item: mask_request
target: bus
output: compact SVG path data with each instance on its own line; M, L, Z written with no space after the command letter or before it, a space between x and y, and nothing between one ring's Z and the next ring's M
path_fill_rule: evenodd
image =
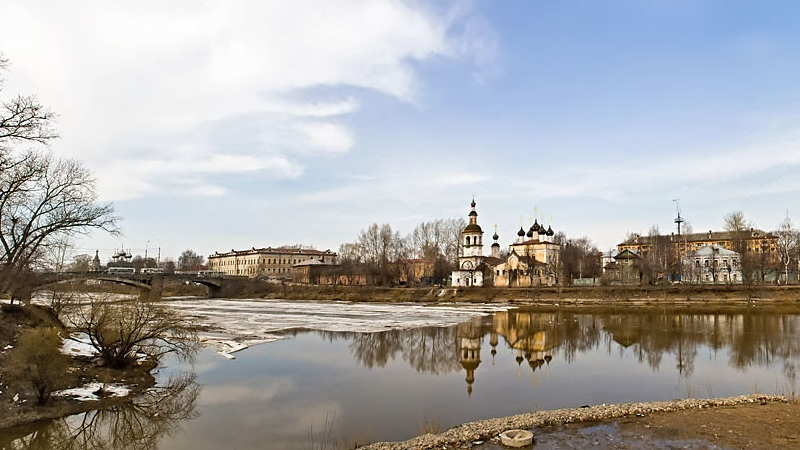
M136 272L135 268L129 267L109 267L106 271L106 273L111 274L125 274L132 275L136 273Z

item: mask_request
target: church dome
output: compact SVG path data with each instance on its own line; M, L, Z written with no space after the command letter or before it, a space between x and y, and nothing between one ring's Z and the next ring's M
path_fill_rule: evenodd
M473 199L471 203L471 207L474 208L476 207L476 203L474 199Z
M553 236L554 234L554 232L551 227L548 227L548 230L546 232L547 236Z
M468 224L465 228L463 232L466 233L482 233L482 230L480 226L476 224Z
M546 229L542 226L541 226L538 231L538 234L541 235L545 235L547 233Z
M521 227L518 233L517 233L519 237L525 236L525 232L522 227Z
M535 232L538 232L540 229L540 225L538 224L538 220L535 220L535 222L532 227L531 229Z
M492 238L494 239L492 240L496 240L495 241L499 239L499 237L497 233L495 232Z
M535 231L533 227L534 226L532 226L527 233L526 236L530 238L533 237L534 231Z
M476 211L472 210L474 211L469 211L471 212L467 215L472 216L476 216L478 215Z

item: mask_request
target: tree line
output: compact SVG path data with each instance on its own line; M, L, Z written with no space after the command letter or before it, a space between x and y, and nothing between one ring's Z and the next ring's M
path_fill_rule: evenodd
M420 222L410 233L404 235L393 229L389 223L382 224L374 223L361 230L354 241L342 244L339 249L339 262L338 275L352 281L357 277L365 277L368 284L387 285L397 284L400 273L404 268L402 262L411 259L421 259L429 268L425 281L432 284L445 284L453 271L458 268L458 258L461 253L461 233L467 224L466 220L461 218L442 218L437 220ZM569 282L578 277L598 277L601 273L598 249L588 237L569 238L562 232L555 235L555 242L561 245L561 255L555 268L559 275L559 279ZM499 259L506 260L508 253L504 246ZM483 253L488 256L488 250Z

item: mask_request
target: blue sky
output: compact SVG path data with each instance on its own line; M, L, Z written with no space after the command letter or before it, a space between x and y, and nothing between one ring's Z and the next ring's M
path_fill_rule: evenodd
M674 198L680 198L684 216L696 231L721 228L724 214L739 208L761 228L774 229L786 214L800 215L800 83L800 6L796 2L674 1L500 1L297 1L231 3L210 1L118 3L7 2L0 6L0 48L13 63L4 93L35 93L58 113L62 139L51 147L54 152L83 159L97 174L100 196L116 204L124 233L122 240L96 234L78 244L79 252L125 246L142 253L146 243L170 256L190 247L202 253L300 242L334 250L372 222L388 222L405 234L421 221L466 214L473 193L485 231L498 224L502 244L510 243L523 215L526 226L536 210L570 236L588 236L602 248L613 246L629 231L646 232L653 223L670 232L675 212Z

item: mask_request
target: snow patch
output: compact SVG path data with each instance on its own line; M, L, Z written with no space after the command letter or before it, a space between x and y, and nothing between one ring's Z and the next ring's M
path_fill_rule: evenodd
M84 336L75 334L63 339L61 351L64 354L71 356L80 356L91 357L95 356L98 352L91 344L89 340Z
M7 350L11 349L14 347L11 345L7 345L2 349Z
M53 395L63 397L70 397L79 401L97 401L100 399L97 394L101 389L106 396L121 397L129 396L130 390L127 386L116 384L105 384L98 382L92 382L81 387L62 390L54 392Z

